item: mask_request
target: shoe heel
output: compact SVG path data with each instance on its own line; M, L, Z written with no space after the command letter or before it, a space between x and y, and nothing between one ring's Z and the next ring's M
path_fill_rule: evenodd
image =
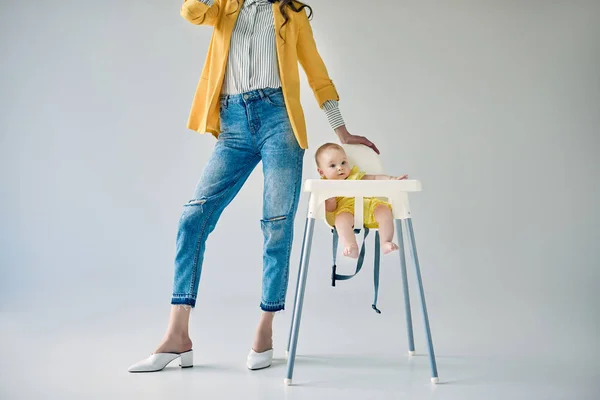
M191 350L184 353L181 353L180 358L180 367L182 368L186 368L193 367L193 350Z

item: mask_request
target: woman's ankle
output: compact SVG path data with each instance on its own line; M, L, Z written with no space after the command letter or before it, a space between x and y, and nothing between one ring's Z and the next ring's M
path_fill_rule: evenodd
M155 351L155 353L179 353L187 351L192 349L193 343L188 335L183 336L181 335L166 335Z
M260 353L272 349L273 345L272 336L272 331L262 331L258 330L255 337L252 348L255 352Z
M260 353L271 349L273 345L272 339L273 329L273 321L275 313L271 312L263 312L259 321L259 323L256 329L255 336L252 347L254 351Z
M186 332L168 332L165 336L164 341L168 341L172 342L179 343L191 342L190 335Z

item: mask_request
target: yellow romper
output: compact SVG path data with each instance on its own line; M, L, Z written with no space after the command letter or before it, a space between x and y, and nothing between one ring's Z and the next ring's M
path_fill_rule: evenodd
M374 216L374 210L379 205L385 205L391 210L391 206L389 203L374 197L365 197L363 203L364 207L363 208L364 224L366 228L373 229L379 228ZM340 197L336 197L336 201L337 207L335 211L326 213L326 217L327 221L331 226L335 226L335 219L338 214L345 212L347 212L354 215L355 198ZM353 166L346 180L361 180L366 173L359 170L358 166Z

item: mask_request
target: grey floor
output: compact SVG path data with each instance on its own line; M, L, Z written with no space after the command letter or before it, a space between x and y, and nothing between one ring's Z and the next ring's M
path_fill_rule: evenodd
M284 348L290 314L288 310L277 319L275 336L276 360L271 368L253 373L245 369L244 362L257 312L235 313L233 304L224 304L219 308L198 307L191 323L196 355L194 368L182 370L174 363L158 374L129 374L126 370L129 364L146 355L160 338L165 323L167 306L146 307L135 310L122 307L107 309L91 306L85 311L74 306L62 308L61 313L50 312L43 307L1 312L0 399L164 399L168 398L253 399L397 399L600 399L599 370L593 358L569 354L568 349L557 348L555 354L537 355L527 354L521 341L512 343L514 351L507 351L511 346L498 335L499 347L482 352L477 340L457 341L454 332L435 332L435 327L443 324L433 323L438 352L440 384L433 386L429 383L429 372L419 316L414 316L418 355L408 359L401 306L382 302L383 315L376 315L361 301L354 302L343 290L340 296L332 297L332 305L337 311L328 311L307 300L293 387L284 387L283 380L285 371Z

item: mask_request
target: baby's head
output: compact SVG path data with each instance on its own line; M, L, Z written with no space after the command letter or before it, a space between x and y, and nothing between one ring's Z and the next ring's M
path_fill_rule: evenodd
M315 158L318 170L321 177L332 180L345 180L349 175L351 169L347 159L347 156L344 150L340 145L333 143L326 143L318 148L315 154Z

